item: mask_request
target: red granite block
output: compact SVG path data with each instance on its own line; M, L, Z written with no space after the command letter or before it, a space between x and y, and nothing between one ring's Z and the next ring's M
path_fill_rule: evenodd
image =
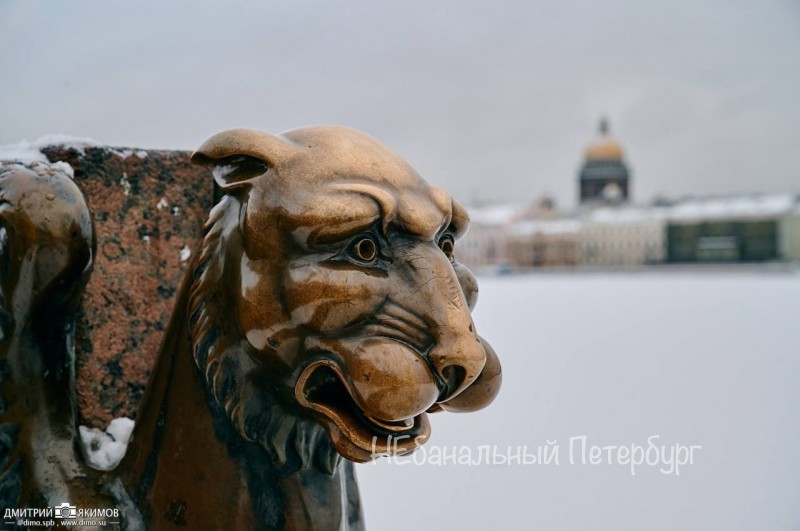
M78 404L83 423L104 428L113 417L135 415L171 313L176 292L189 264L188 255L202 236L202 227L213 204L213 183L211 175L204 169L191 164L188 151L135 150L116 148L51 146L41 150L51 162L62 161L73 167L76 181L83 190L93 214L97 239L97 254L93 273L85 292L78 321L76 347Z

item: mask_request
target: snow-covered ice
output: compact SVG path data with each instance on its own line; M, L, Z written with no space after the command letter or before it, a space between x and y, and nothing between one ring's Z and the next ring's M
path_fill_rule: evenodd
M431 416L432 437L425 448L469 446L476 454L481 445L516 448L527 444L530 452L554 440L560 448L560 465L401 465L382 462L357 466L367 527L382 530L433 529L484 530L488 529L597 530L696 530L800 529L800 423L797 416L800 409L800 273L726 273L556 274L480 279L481 293L475 316L478 331L494 345L504 366L504 383L496 402L482 412L467 414L438 413ZM661 444L702 445L692 465L683 467L679 476L662 474L657 467L641 466L634 477L626 465L569 465L569 438L586 435L590 445L646 445L648 436L659 435Z

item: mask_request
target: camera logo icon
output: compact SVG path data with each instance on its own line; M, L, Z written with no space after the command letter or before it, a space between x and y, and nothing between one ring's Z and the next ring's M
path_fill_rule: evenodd
M71 505L65 502L59 505L54 508L54 514L55 518L62 519L73 519L77 518L77 510L76 506Z

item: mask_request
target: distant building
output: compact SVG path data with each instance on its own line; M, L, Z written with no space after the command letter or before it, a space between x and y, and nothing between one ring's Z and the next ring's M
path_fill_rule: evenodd
M667 229L667 261L676 263L697 262L751 262L795 259L792 246L798 241L793 218L796 211L796 198L786 195L753 195L748 196L714 197L682 201L670 207Z
M792 210L779 222L779 247L782 259L790 261L800 262L800 201L794 205Z
M658 208L632 207L608 207L595 209L585 213L580 234L580 263L584 265L601 266L625 266L651 264L663 262L665 257L665 210Z
M510 226L508 234L508 252L511 265L519 267L575 266L579 264L579 237L582 224L576 219L546 219L538 220L521 221Z
M627 202L630 196L630 176L628 168L623 159L623 150L620 144L611 137L607 118L601 118L599 125L599 137L586 150L584 163L579 174L579 201L581 205L598 204L617 204Z
M621 145L610 136L608 122L604 117L599 123L599 138L588 147L579 177L581 207L573 212L559 212L552 200L542 199L530 205L493 205L470 209L472 221L468 234L457 244L456 255L462 263L474 267L510 266L518 268L580 265L584 266L621 267L665 263L800 261L800 198L791 195L757 194L708 197L658 198L650 205L630 205L630 173L625 163Z
M524 213L525 207L517 205L502 204L470 208L470 225L467 234L459 241L455 251L456 258L465 265L478 268L488 266L509 265L507 227Z
M791 261L800 263L800 202L795 196L754 194L719 197L685 198L673 202L664 201L648 206L619 205L615 206L600 206L565 215L536 206L528 208L505 205L483 207L474 212L469 234L457 246L459 259L469 266L492 266L537 267L581 265L610 267L671 263Z
M580 245L582 265L618 266L663 263L684 263L800 261L800 217L797 198L790 195L753 194L711 197L689 197L673 202L662 201L652 206L625 206L596 208L583 213Z

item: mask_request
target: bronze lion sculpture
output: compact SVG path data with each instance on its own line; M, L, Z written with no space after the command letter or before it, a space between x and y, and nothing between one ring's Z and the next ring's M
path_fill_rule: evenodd
M19 507L67 501L120 508L122 529L364 529L353 465L385 455L409 453L430 437L429 413L439 411L473 411L490 404L500 388L501 370L496 354L478 334L469 312L478 298L475 277L454 259L455 243L468 226L468 213L443 190L429 186L406 162L371 137L344 127L318 125L273 136L249 130L231 130L213 136L194 153L193 161L210 169L221 195L210 214L204 238L194 251L123 462L112 472L87 471L78 458L62 489L55 493L46 482L23 475L16 503ZM91 266L91 255L78 259L66 252L64 260L77 262L63 287L73 302ZM60 399L74 411L74 396L68 376ZM75 435L72 417L56 428L66 437ZM2 466L37 458L16 451ZM26 428L29 418L18 414L8 421ZM71 303L58 330L69 329ZM92 249L85 223L79 240ZM69 344L69 334L48 332Z

